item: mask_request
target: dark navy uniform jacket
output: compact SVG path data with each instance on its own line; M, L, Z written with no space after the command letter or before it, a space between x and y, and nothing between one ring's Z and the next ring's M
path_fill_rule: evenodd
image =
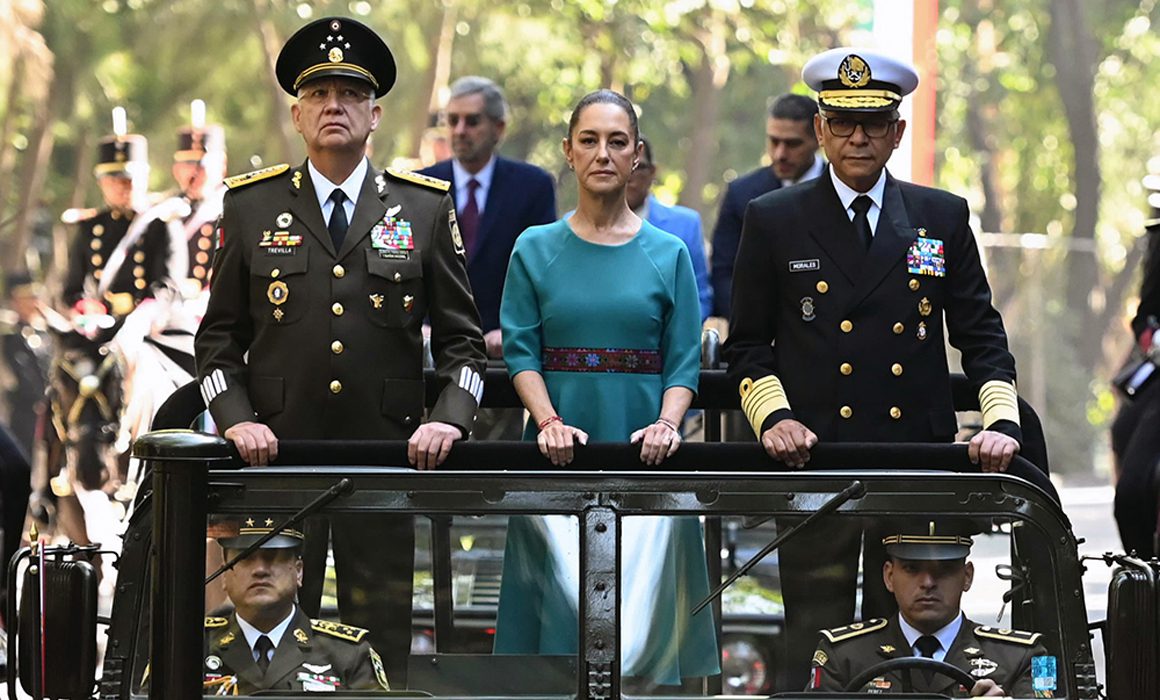
M75 236L70 245L68 265L62 293L64 304L71 306L83 297L89 288L94 292L106 270L108 260L129 228L132 218L117 211L103 209L78 222ZM131 247L108 287L108 295L122 295L132 303L115 303L114 315L126 315L137 302L152 295L152 288L167 276L167 261L169 250L169 239L163 230L138 238Z
M473 424L482 388L484 345L464 266L463 249L446 183L410 173L369 169L340 251L334 249L305 163L292 169L284 165L229 180L220 227L223 241L214 261L210 300L195 342L201 391L220 430L249 419L264 422L279 436L300 439L406 439L421 422L424 410L422 323L428 316L440 393L428 418L458 426L466 436Z
M758 435L782 418L795 417L824 440L852 442L923 442L952 440L956 429L943 331L962 353L962 369L979 388L991 381L1005 383L1014 402L1015 362L1008 348L1002 319L991 303L991 294L969 224L967 201L950 193L895 180L887 174L882 210L870 250L863 249L828 174L811 181L769 193L750 202L735 270L733 313L725 354L742 396L755 385L759 403L783 390L789 406L773 412L746 409ZM1021 438L1017 423L1004 420L988 426Z
M734 265L740 242L744 215L749 202L762 195L782 187L782 183L769 166L763 166L729 183L723 198L712 238L711 273L714 303L713 315L728 318L731 312Z

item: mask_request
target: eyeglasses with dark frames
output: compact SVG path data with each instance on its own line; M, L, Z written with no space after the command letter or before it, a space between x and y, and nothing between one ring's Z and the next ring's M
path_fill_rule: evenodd
M822 114L822 119L827 123L832 134L842 138L852 136L857 127L861 126L867 138L881 138L887 135L893 125L897 123L898 119L886 120L875 119L865 120L860 120L848 117L827 117Z
M446 121L449 127L456 128L462 119L466 127L472 128L477 127L481 122L484 116L482 113L477 113L460 115L452 113L446 115Z

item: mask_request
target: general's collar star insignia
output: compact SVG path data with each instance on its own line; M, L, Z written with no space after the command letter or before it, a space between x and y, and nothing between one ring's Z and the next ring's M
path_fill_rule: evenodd
M973 647L968 648L964 649L964 653L970 655L976 655L981 653L980 649Z
M293 633L294 636L297 641L302 644L306 644L308 641L308 637L306 633L300 628L296 628Z
M245 522L247 526L248 527L252 527L254 526L254 522L253 518L248 518Z
M892 653L897 649L892 645L882 645L880 648L882 652L888 654Z
M385 191L386 185L385 179L382 174L378 174L375 178L375 182L377 189L378 194L381 194Z
M272 527L274 520L268 517L265 521L265 525L268 527Z

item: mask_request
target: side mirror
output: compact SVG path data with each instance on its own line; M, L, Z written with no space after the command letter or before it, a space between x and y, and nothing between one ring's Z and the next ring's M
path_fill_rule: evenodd
M97 577L93 564L79 559L65 560L62 553L49 546L42 556L34 556L29 549L20 550L9 565L9 591L15 591L15 580L21 560L28 559L19 602L19 614L12 619L10 604L8 697L16 697L12 668L16 667L23 690L34 697L73 698L91 698L96 683ZM62 548L74 553L76 548Z

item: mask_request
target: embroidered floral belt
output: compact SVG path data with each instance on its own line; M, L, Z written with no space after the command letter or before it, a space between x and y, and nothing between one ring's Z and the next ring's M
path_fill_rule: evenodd
M606 348L544 348L542 355L543 370L548 371L615 373L659 374L663 368L659 350L616 349Z

